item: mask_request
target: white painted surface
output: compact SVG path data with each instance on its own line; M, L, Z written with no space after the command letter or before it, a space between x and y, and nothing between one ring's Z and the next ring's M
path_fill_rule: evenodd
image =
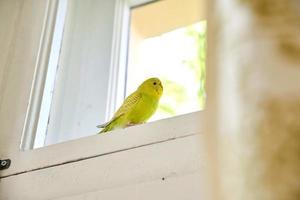
M52 38L55 37L53 31L55 27L56 12L58 5L58 0L54 0L45 2L45 9L43 15L43 24L31 24L30 21L25 21L21 23L27 23L29 31L35 26L41 26L41 30L36 34L40 34L34 39L40 41L38 48L28 52L36 54L35 60L35 64L32 78L29 98L27 99L28 103L27 108L26 117L23 130L22 137L21 149L29 149L33 148L34 144L33 144L36 137L37 122L39 121L39 117L42 101L43 94L46 82L48 63L50 59L49 56L52 50ZM28 9L26 12L30 12L34 13L36 11ZM41 135L37 133L38 137Z
M51 34L52 37L50 42L48 44L44 44L41 48L50 49L48 54L45 69L45 78L44 83L42 89L41 102L38 103L39 111L38 120L36 120L36 129L32 130L32 131L36 132L31 134L35 135L34 144L29 148L36 148L45 146L45 141L48 124L48 121L52 102L55 83L57 73L57 69L59 60L61 47L63 36L66 15L67 7L67 0L60 0L54 2L57 4L53 10L49 10L49 15L47 17L53 16L53 22L49 24L52 27L49 29L44 31L43 35ZM42 56L38 58L42 63ZM28 120L34 121L34 119L29 118ZM36 74L36 76L40 76L40 74ZM48 18L46 21L50 21ZM38 93L33 95L39 95ZM35 90L31 92L36 92ZM29 129L25 131L30 131ZM28 147L24 149L29 149Z
M11 200L36 200L51 199L68 196L84 194L90 192L111 188L124 186L158 180L165 178L165 181L174 178L189 174L199 173L206 164L203 162L204 156L201 148L199 135L195 135L159 143L115 153L108 155L100 156L76 162L53 167L25 173L1 179L0 190L0 199ZM201 190L201 184L190 176L190 183L191 187L199 187ZM134 195L133 190L128 190L128 194ZM181 185L179 178L177 186ZM173 195L171 190L169 195ZM175 189L180 191L179 187Z
M145 4L157 1L158 0L129 0L127 1L130 6L133 7L139 6Z
M18 151L14 154L10 154L13 161L13 163L9 169L0 172L0 176L2 177L25 171L31 170L78 160L109 153L155 143L186 136L201 133L202 126L199 122L204 120L201 112L194 113L176 117L171 119L167 119L121 130L114 131L109 134L89 136L81 139L53 145L37 149L25 151Z
M106 105L108 86L108 79L110 64L114 18L115 0L73 0L68 2L67 14L65 24L60 59L58 66L49 122L46 138L46 145L82 137L95 134L99 130L95 127L105 121Z
M192 134L199 133L201 129L201 125L197 123L202 119L201 113L194 113L152 123L117 131L113 134L92 136L81 139L55 145L44 148L24 151L19 149L21 141L22 133L25 120L29 97L37 59L43 25L48 4L44 1L32 0L19 4L12 1L4 1L2 8L13 10L18 12L10 19L16 23L7 23L2 22L0 26L1 33L9 34L2 30L10 30L9 25L11 26L12 42L6 43L4 39L0 42L6 45L9 57L4 57L7 61L0 68L3 73L1 85L0 130L1 135L0 146L0 154L1 158L11 158L12 164L10 168L0 172L0 177L6 176L30 170L63 163L89 157L130 148ZM125 135L116 133L127 133Z
M127 74L127 56L129 35L130 13L130 6L128 1L124 0L116 0L115 13L113 27L114 30L112 38L112 45L111 60L109 72L108 92L107 96L106 105L106 110L105 121L109 121L115 112L118 108L123 102L125 98L125 89Z
M89 196L79 196L94 191L106 189L105 195L111 196L120 189L109 191L108 188L118 187L129 195L138 189L141 195L150 188L163 190L163 186L159 183L162 177L167 177L165 183L170 178L171 183L166 185L165 196L172 195L172 191L168 192L167 189L180 188L187 182L193 182L194 178L193 174L198 174L202 164L200 160L202 155L197 143L199 139L197 134L201 132L202 113L199 112L129 128L124 130L119 130L106 135L97 135L33 150L20 151L20 146L32 83L37 64L37 60L48 2L39 0L28 0L24 1L2 0L0 4L0 44L3 45L3 52L0 56L0 158L9 158L13 161L9 169L0 171L0 199L7 200L26 200L60 198L78 194L78 199L87 198L94 198ZM188 187L184 187L183 191L190 191ZM198 183L192 186L192 189L198 187Z
M3 91L6 78L4 75L6 74L8 70L7 68L9 56L11 57L10 49L15 41L14 39L16 27L16 23L18 19L20 12L22 1L12 0L10 1L0 1L0 44L1 48L0 59L0 94L2 94ZM0 95L0 101L1 103L2 97L4 95Z
M129 185L121 187L111 188L69 197L65 197L56 199L54 200L94 200L98 199L113 200L118 200L122 199L127 200L183 200L201 200L203 195L203 188L201 178L203 178L199 172L189 174L180 176L175 176L164 180L160 179L152 181Z
M43 30L44 18L47 7L47 1L32 0L20 1L6 1L0 1L0 15L6 15L0 17L0 31L4 36L0 38L0 44L4 44L3 51L5 52L4 56L0 59L1 82L0 97L0 134L1 138L0 143L0 158L11 158L13 162L19 158L22 131L26 115L30 92L37 60L40 43L42 28Z

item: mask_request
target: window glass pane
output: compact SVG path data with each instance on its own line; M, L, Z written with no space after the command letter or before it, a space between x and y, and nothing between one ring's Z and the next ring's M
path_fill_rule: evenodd
M35 147L52 144L81 137L95 134L99 131L96 125L104 122L106 118L109 76L114 20L115 0L59 0L59 6L51 49L55 48L50 54L45 88L43 96L42 104L36 136ZM61 38L55 38L55 35L61 35ZM59 9L64 5L66 9Z
M196 0L164 0L142 6L132 9L131 14L131 19L127 83L126 93L129 95L144 80L150 77L157 77L162 80L164 87L164 93L161 99L159 108L151 120L164 118L195 111L203 109L205 105L205 69L206 23L203 19L203 5L200 7L200 1Z

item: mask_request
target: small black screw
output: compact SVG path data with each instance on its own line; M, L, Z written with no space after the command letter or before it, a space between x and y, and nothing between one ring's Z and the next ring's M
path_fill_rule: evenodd
M11 164L11 160L10 159L6 159L4 160L0 160L0 170L3 170L9 168L10 164Z

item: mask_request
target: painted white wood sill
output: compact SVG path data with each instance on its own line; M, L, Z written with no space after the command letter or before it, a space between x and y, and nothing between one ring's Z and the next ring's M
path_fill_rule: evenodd
M198 200L204 189L203 170L205 166L205 156L201 150L200 140L201 134L196 134L169 140L123 151L116 153L105 155L57 166L42 169L8 177L1 179L0 186L0 199L11 200L57 200L66 197L66 199L84 199L88 200L101 199L117 200L118 199L142 200L149 199L172 199L176 200L183 199Z
M20 152L16 158L12 158L12 163L9 169L1 171L0 178L7 178L16 175L31 172L75 162L92 158L101 157L101 156L115 153L164 142L178 138L182 138L201 133L203 129L202 124L204 120L203 116L203 112L200 111L175 117L128 128L114 131L108 134L91 136L75 140L48 146L38 149L28 150Z

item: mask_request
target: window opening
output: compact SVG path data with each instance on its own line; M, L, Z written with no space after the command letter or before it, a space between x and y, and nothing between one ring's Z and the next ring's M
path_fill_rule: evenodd
M85 1L77 0L59 0L51 47L40 111L36 126L36 131L34 143L34 148L40 147L95 134L100 130L95 127L110 118L113 110L117 109L123 98L127 96L136 89L141 82L150 77L158 77L163 81L164 91L158 110L151 120L157 120L200 110L205 107L205 68L206 46L206 23L203 17L203 6L199 0L177 0L149 1L141 0L140 5L137 0L124 10L126 1L108 0L89 0ZM119 23L118 28L114 27Z
M149 77L159 77L162 81L164 85L164 93L160 101L159 107L156 113L150 120L155 120L165 118L196 111L204 109L205 105L205 74L206 40L206 21L201 19L200 12L200 6L196 6L199 1L189 0L179 0L177 1L169 0L160 1L134 8L131 11L131 16L130 37L128 63L126 95L129 95L141 82Z

